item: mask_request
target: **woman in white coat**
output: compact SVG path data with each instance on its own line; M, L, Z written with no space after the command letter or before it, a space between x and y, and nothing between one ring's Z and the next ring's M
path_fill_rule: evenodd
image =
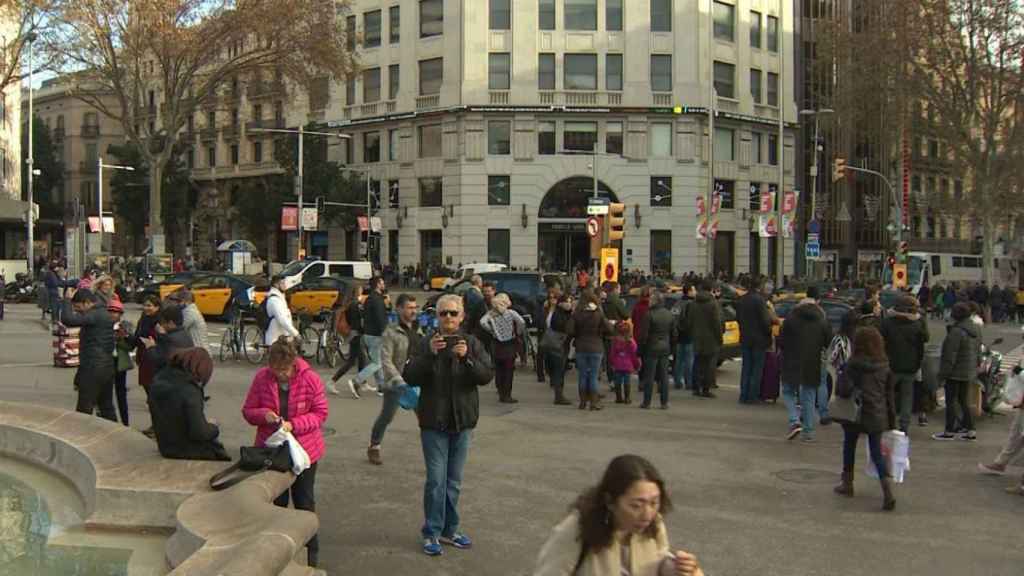
M294 326L292 316L284 292L287 288L287 279L281 275L276 275L272 278L270 291L267 296L267 312L270 322L265 334L264 344L269 347L281 336L287 336L293 339L297 339L299 335L298 329Z

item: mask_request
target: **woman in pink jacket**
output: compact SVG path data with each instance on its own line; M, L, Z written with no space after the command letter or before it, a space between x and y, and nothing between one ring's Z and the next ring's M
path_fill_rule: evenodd
M289 491L284 492L274 501L275 505L287 507L290 496L296 509L315 512L315 478L318 462L324 452L324 440L321 428L328 418L328 403L321 379L298 354L293 344L282 336L270 347L269 366L257 371L242 410L244 418L257 428L255 446L263 446L267 438L280 428L290 431L309 456L311 465L295 479ZM318 538L315 534L307 544L309 566L318 566Z

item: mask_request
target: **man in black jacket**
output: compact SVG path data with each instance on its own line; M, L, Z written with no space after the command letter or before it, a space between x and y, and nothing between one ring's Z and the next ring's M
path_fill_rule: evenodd
M76 372L75 381L78 392L76 411L91 415L97 408L100 417L117 422L114 404L114 378L115 374L114 351L115 346L114 323L105 306L98 306L96 295L87 289L76 291L72 288L70 301L64 301L61 313L61 322L67 326L81 328L79 340L79 366Z
M187 331L183 327L183 308L175 304L164 304L159 313L156 339L148 338L141 338L142 343L147 349L146 353L154 368L154 374L158 374L167 364L171 355L176 351L191 348L195 345Z
M173 352L166 368L156 375L149 389L148 403L158 448L163 457L175 459L210 460L231 460L219 439L219 426L207 420L204 411L204 388L212 376L213 364L209 355L203 348L189 348Z
M802 433L804 442L814 442L814 411L822 381L822 354L831 342L832 330L818 301L818 287L812 286L807 289L807 297L789 313L781 331L783 397L788 413L790 426L787 438L791 440Z
M477 388L490 382L494 376L492 360L480 342L461 328L464 313L461 299L455 295L444 295L438 301L436 306L440 330L430 339L423 342L421 352L406 365L403 376L408 385L420 387L420 399L416 410L421 430L421 441L426 469L424 496L425 521L422 530L424 554L435 556L442 554L441 543L462 549L471 547L472 541L459 530L460 524L457 508L461 488L463 468L466 460L472 431L476 426L479 414L479 400Z
M923 361L925 346L929 339L929 333L926 320L919 312L917 300L910 296L903 296L897 304L894 311L887 315L881 324L881 333L884 339L896 390L899 400L899 428L906 433L911 420L916 374L921 368Z
M649 367L642 382L643 401L640 407L646 409L650 408L653 392L653 383L657 379L661 409L668 409L668 367L672 346L674 319L671 311L665 306L662 293L656 292L651 294L649 312L645 317L639 328L638 348L641 352L643 361Z
M760 388L762 373L764 368L766 352L772 342L772 315L762 294L763 286L761 279L752 278L747 287L749 291L738 300L736 312L740 330L742 361L739 403L744 404L753 404L760 402Z
M350 392L354 398L359 399L361 390L374 391L384 386L384 375L382 369L381 355L382 337L388 324L388 318L387 307L384 300L385 283L382 277L373 277L369 283L369 294L363 306L363 325L362 344L366 347L369 363L352 378L347 383ZM372 375L377 383L376 389L366 384Z

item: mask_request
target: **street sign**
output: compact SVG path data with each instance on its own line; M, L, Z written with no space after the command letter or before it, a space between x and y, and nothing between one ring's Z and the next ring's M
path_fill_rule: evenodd
M606 205L610 204L610 199L606 197L598 197L590 196L588 199L588 205Z
M808 223L809 238L811 233L816 236L820 233L820 224L818 220L814 219Z
M605 204L603 205L596 204L592 204L587 206L587 214L592 216L597 215L607 215L609 211L609 205Z
M820 250L820 244L816 243L812 243L808 242L805 246L805 254L806 258L811 260L815 260L819 259L821 255Z
M601 251L601 282L618 282L618 269L619 251L615 248L603 248Z
M594 238L598 236L600 232L600 224L597 218L591 217L587 219L587 233L590 238Z
M845 201L841 205L839 212L836 218L836 221L843 222L851 222L852 220L851 214L847 205Z

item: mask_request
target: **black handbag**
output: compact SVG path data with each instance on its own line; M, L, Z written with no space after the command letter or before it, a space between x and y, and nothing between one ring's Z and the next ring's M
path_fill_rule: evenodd
M276 447L260 447L246 446L240 447L240 459L224 470L212 476L209 483L212 490L217 491L223 490L236 484L249 477L268 470L282 472L288 472L292 470L292 459L287 441ZM242 472L240 475L235 472Z

